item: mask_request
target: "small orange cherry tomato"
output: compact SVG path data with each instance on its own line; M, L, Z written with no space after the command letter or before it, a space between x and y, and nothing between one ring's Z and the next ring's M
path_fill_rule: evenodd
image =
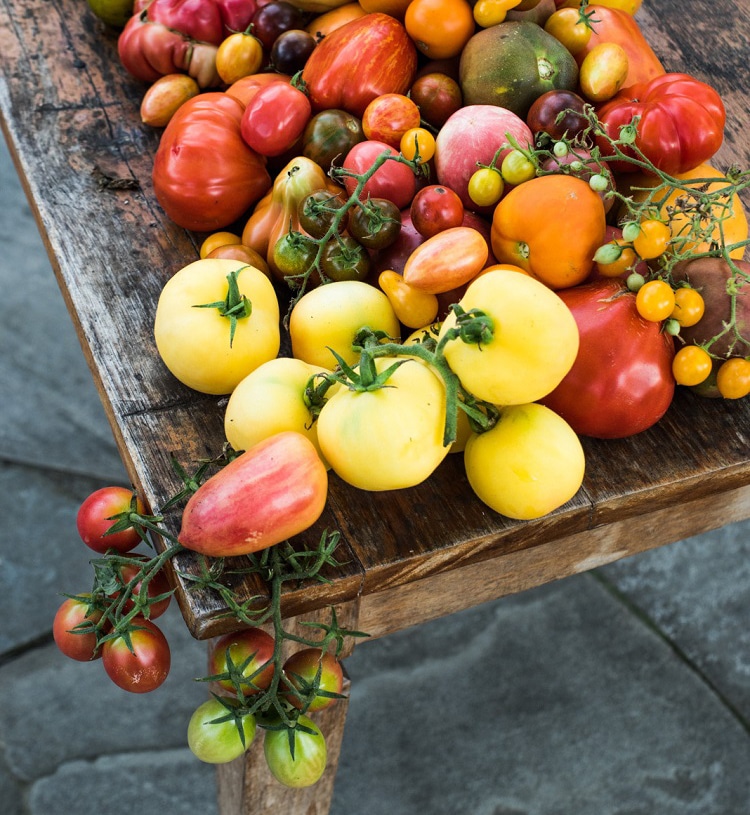
M672 371L677 384L687 386L697 385L705 381L712 371L712 358L702 347L695 345L688 345L679 349L674 356L672 364Z
M222 41L216 53L216 70L222 80L227 84L231 84L244 77L255 74L260 70L264 57L262 44L254 35L241 32L235 32Z
M241 244L241 240L240 236L228 231L221 231L210 234L202 243L199 252L200 258L205 258L216 249L224 246Z
M593 31L582 20L577 5L576 8L560 8L551 14L544 25L544 29L564 46L574 56L588 44Z
M436 145L434 136L425 128L415 127L406 131L401 138L400 145L400 150L403 156L409 160L413 160L417 157L417 164L423 164L430 160L434 155Z
M659 322L670 317L674 309L675 303L675 295L671 286L665 281L656 279L646 282L638 290L636 297L636 308L643 319L653 322Z
M653 259L663 254L669 245L669 241L672 235L669 225L661 221L654 219L646 219L641 222L640 227L640 232L633 242L633 247L638 255L645 260Z
M621 249L620 254L614 261L607 263L597 261L595 265L598 272L601 276L613 278L620 277L632 269L635 265L637 260L635 253L630 245L625 241L621 239L616 239L611 242Z
M594 102L601 102L611 99L621 88L627 76L629 68L629 61L627 53L621 45L613 42L601 42L587 53L581 64L579 74L579 86L582 93L587 100Z
M717 388L722 397L728 399L736 399L746 397L750 392L750 360L740 357L729 359L722 363L718 370L716 380Z
M678 288L675 292L675 308L670 316L678 322L680 326L687 327L697 324L703 316L705 309L705 302L703 296L695 289L683 286Z
M465 0L413 0L407 8L404 20L405 28L419 51L430 59L449 59L459 55L475 30L475 23L471 5Z

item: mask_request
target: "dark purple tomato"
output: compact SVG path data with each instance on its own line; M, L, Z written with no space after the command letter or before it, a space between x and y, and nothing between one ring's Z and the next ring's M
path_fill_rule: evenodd
M534 134L542 132L548 134L551 138L556 140L561 138L566 134L568 139L579 135L588 125L588 120L583 114L585 102L581 97L572 91L562 90L552 90L543 94L535 100L528 112L526 120L529 127ZM557 122L557 116L565 111L565 115Z
M252 19L253 33L262 43L266 51L270 52L276 39L283 33L292 29L301 29L304 23L303 13L297 8L283 0L274 0L257 9Z
M290 29L280 34L273 43L270 54L271 63L276 71L292 76L303 69L310 55L316 46L316 40L311 34L302 29Z

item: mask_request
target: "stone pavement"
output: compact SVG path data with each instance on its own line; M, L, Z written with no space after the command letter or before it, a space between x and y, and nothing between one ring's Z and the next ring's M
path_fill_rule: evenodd
M657 815L748 815L750 811L750 524L736 525L360 646L347 662L353 693L331 815ZM77 664L61 656L51 638L51 621L63 593L90 587L89 557L77 537L74 521L78 505L94 488L126 480L112 437L25 198L4 144L0 141L0 537L0 815L133 815L215 815L214 768L198 763L185 745L185 727L191 711L205 698L205 687L192 680L205 674L205 644L192 640L174 607L164 624L175 656L166 686L147 696L129 695L110 684L99 663Z

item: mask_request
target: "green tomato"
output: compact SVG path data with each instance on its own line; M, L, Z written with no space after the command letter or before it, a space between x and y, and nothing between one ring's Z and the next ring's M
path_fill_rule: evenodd
M89 6L95 15L105 24L114 28L123 28L133 14L134 0L87 0Z
M335 350L347 363L353 364L359 360L359 354L352 350L353 340L360 329L367 326L374 330L381 330L396 340L400 340L400 324L386 295L376 287L361 281L349 280L329 283L315 288L303 295L295 305L290 316L289 328L293 356L310 364L328 368L334 368L337 362L330 349Z
M276 293L268 277L256 268L228 259L206 259L193 262L173 275L162 289L157 306L154 325L156 345L163 362L173 375L184 384L200 392L216 395L231 393L240 381L262 363L277 356L280 346L279 307ZM228 278L235 272L238 292L247 304L245 312L234 316L222 312L231 288Z
M512 185L518 185L535 177L536 173L536 168L533 162L520 150L511 150L504 158L501 165L501 170L502 176L505 182Z
M278 730L267 730L264 739L264 753L269 769L276 780L287 787L300 788L313 785L320 779L325 770L327 759L327 751L325 739L319 728L307 716L299 716L298 727L291 731L285 728ZM294 746L294 753L292 757L291 742Z
M490 431L469 436L464 453L465 468L470 485L476 494L485 504L506 517L522 520L531 520L547 514L571 499L581 487L585 466L584 453L578 436L564 420L550 409L537 403L502 407L498 422Z
M237 726L231 714L231 708L237 703L225 698L223 703L214 697L201 705L196 709L189 720L187 733L188 745L190 749L198 759L206 763L216 764L229 762L243 754L253 742L256 730L256 721L253 715L242 716L241 725L244 736L244 746Z
M469 344L458 338L448 341L444 350L446 360L465 388L477 398L498 405L522 404L539 400L552 391L569 371L577 355L579 340L577 325L569 309L557 294L535 278L514 271L494 270L478 276L469 286L460 302L461 308L466 312L477 308L489 316L493 324L493 337L483 344ZM451 312L441 325L440 338L457 325L455 313Z
M229 398L224 417L224 427L226 439L235 450L248 450L261 441L283 430L294 430L308 437L318 451L317 424L304 397L307 384L311 377L327 371L324 367L309 364L299 359L284 357L278 357L261 365L241 381Z
M417 485L430 476L451 449L442 445L446 412L445 388L441 378L429 367L416 359L400 357L402 363L390 376L385 387L370 391L358 391L343 387L334 393L323 407L318 418L318 437L323 454L336 474L355 487L373 491L400 489ZM397 362L396 358L384 357L375 360L376 370L380 372Z

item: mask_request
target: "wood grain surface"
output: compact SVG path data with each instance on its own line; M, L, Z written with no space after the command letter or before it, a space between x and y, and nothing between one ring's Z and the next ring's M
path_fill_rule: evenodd
M202 396L177 383L161 364L153 342L152 323L160 288L173 273L196 258L202 237L171 224L155 201L150 172L160 133L140 123L139 105L146 86L130 78L118 63L115 33L101 25L80 0L0 0L0 114L4 131L133 485L155 510L180 488L169 460L171 453L183 464L215 456L222 447L225 399ZM598 546L618 558L698 531L746 516L746 503L727 499L750 484L750 401L709 401L681 391L667 415L656 427L630 439L606 442L585 439L587 470L584 485L572 501L545 518L528 522L509 521L483 506L470 490L459 456L451 456L427 482L411 490L367 494L332 477L327 512L299 542L316 541L324 528L340 530L342 568L330 574L330 583L299 586L284 596L285 614L292 616L361 597L362 608L386 608L392 597L405 604L398 625L413 623L426 587L437 586L445 599L431 615L572 573L576 546L596 565ZM744 2L684 0L648 0L636 19L668 70L685 71L713 85L723 97L728 112L725 144L712 162L721 169L733 163L750 167L749 53L750 19ZM235 625L220 615L223 606L213 593L191 591L175 577L182 614L195 637L209 638ZM540 569L532 550L543 553L544 569L482 586L482 574L506 574L507 569ZM256 579L242 578L236 586L243 597L263 597L266 589ZM176 568L189 572L197 567L194 555L179 556ZM726 515L709 510L730 505L743 507ZM393 625L377 622L378 631L394 630ZM128 180L131 189L105 181ZM607 549L608 536L618 544Z

